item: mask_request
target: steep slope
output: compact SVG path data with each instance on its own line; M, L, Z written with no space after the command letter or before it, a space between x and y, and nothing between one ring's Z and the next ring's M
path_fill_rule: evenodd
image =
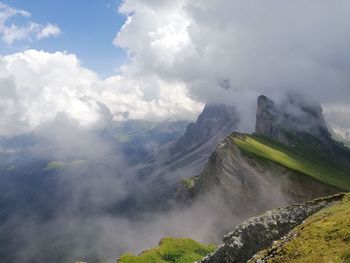
M219 199L219 203L226 203L228 209L232 210L232 214L238 214L242 218L246 218L262 211L285 205L312 199L321 196L329 195L340 191L339 189L321 182L304 173L303 169L293 170L279 163L274 161L275 156L274 152L271 159L267 155L263 157L242 148L237 141L241 142L248 136L248 138L260 138L252 136L234 133L223 141L212 155L205 169L188 188L188 195L194 199L202 198L202 196L212 196ZM266 145L262 144L263 153L267 154L266 148L271 149ZM287 148L287 147L276 142L276 145Z
M350 191L350 174L347 166L344 166L342 162L333 158L327 158L327 156L321 152L314 151L312 146L305 144L302 148L297 145L294 147L288 147L275 141L269 139L265 137L243 134L234 134L230 137L238 147L246 153L272 161L287 168L307 175L318 181L328 184L340 189Z
M199 174L203 169L210 155L215 149L218 143L236 129L239 121L236 111L233 107L225 105L206 105L195 123L191 123L187 128L185 133L176 141L171 144L165 145L162 149L151 155L140 165L134 169L127 171L124 176L131 184L135 177L142 182L142 188L137 188L132 191L133 195L124 202L124 206L131 207L133 211L148 210L152 210L155 206L157 209L167 207L167 201L173 200L177 193L182 178L188 176L195 174ZM158 203L161 198L163 201L161 207Z
M189 124L184 135L173 145L171 146L170 150L171 158L174 160L193 151L204 144L208 145L206 147L211 148L208 144L208 142L214 139L216 141L226 137L229 134L237 128L238 120L237 114L233 106L219 105L206 105L202 112L197 119L196 123Z
M345 263L350 262L350 195L347 194L342 201L311 216L304 222L298 226L282 238L275 242L266 249L258 253L248 263L259 262L272 262L276 263L295 262L303 263L310 262L326 263L330 262L339 263Z
M282 103L278 105L270 99L262 95L258 97L257 105L256 124L255 134L262 135L285 144L292 144L291 137L303 134L308 134L322 141L327 142L331 141L331 136L322 113L322 109L320 105L313 102L307 102L297 95L289 95Z
M180 262L187 263L199 261L203 263L241 263L245 262L254 263L315 262L320 263L325 262L345 263L349 261L350 251L350 194L339 194L268 211L245 221L224 237L223 244L216 248L212 245L202 245L190 239L166 238L161 240L158 247L144 251L140 255L124 254L119 258L118 263L137 263Z
M314 105L308 106L304 101L298 101L295 97L289 98L283 105L279 106L265 96L259 96L258 101L256 127L256 133L253 135L234 133L223 141L212 155L204 171L198 176L185 181L188 189L187 194L196 198L209 194L221 196L222 201L228 203L230 208L237 213L245 212L250 215L254 212L262 211L270 208L307 200L350 189L350 151L341 144L333 140L326 127L321 108Z
M344 194L340 194L331 197L323 198L297 205L294 205L269 211L263 214L249 219L244 222L233 231L224 237L224 244L220 245L215 252L205 258L200 262L207 263L238 263L245 262L251 258L256 253L270 246L274 241L279 239L290 232L295 227L301 224L307 218L311 215L323 209L339 203L344 198Z

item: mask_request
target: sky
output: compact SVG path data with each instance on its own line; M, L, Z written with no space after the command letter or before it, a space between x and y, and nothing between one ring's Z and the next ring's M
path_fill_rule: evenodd
M125 51L113 45L113 39L125 21L126 17L117 11L120 1L114 0L95 0L87 1L71 0L53 1L37 0L33 1L17 0L4 0L2 2L14 8L28 11L31 15L31 20L42 24L51 23L59 27L61 32L57 37L42 39L39 41L28 41L25 39L21 41L15 42L11 45L2 42L0 48L2 54L20 51L30 48L51 52L60 51L65 51L76 54L86 67L95 71L102 76L106 77L113 74L116 70L126 59Z
M215 1L199 0L194 2L189 0L166 1L162 0L124 0L120 2L103 0L88 1L26 1L14 0L0 2L0 44L1 48L0 67L0 115L0 134L11 134L29 131L63 113L85 127L101 127L111 116L114 120L137 119L157 120L174 119L193 120L202 109L205 103L226 103L236 107L242 120L242 131L253 131L257 96L263 94L278 100L290 93L298 93L308 100L320 102L328 116L332 116L332 122L350 127L350 121L344 119L350 112L348 102L350 98L350 52L350 3L346 0L333 1L271 0L265 1L221 0Z

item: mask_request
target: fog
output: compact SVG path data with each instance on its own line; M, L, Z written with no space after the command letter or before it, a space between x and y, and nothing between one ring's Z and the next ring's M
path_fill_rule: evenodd
M170 202L165 204L152 204L156 209L150 213L145 209L134 211L143 206L142 195L152 191L143 179L134 174L137 169L130 166L129 160L132 156L126 154L111 133L106 132L113 121L139 120L193 120L207 103L222 103L235 106L241 121L239 131L252 132L255 124L256 99L261 93L281 103L287 94L299 94L305 101L323 104L327 121L345 138L349 139L350 59L350 4L347 0L331 1L283 1L279 0L259 1L234 0L198 1L180 0L169 3L159 0L123 0L117 10L127 20L112 42L125 50L127 58L114 75L104 79L84 65L75 54L64 51L51 52L29 49L0 56L0 134L4 140L18 136L0 149L5 160L16 165L14 170L5 162L2 190L1 237L2 253L19 263L44 261L61 262L98 258L113 262L121 252L129 251L138 252L154 245L164 236L183 236L206 242L218 242L224 229L235 225L243 219L231 213L226 206L210 196L185 206ZM0 23L0 36L8 43L17 40L3 34L6 21L17 14L26 15L25 11L12 9L1 3L0 16L6 19ZM27 32L32 39L37 39L45 26L41 25L36 31ZM54 161L60 167L52 169L45 165ZM21 136L28 136L30 143L22 145ZM185 171L177 177L195 176ZM292 107L287 109L297 115L302 114ZM156 148L157 143L149 142L151 149ZM11 17L5 16L9 9L13 13Z
M187 237L204 242L220 242L223 233L237 224L243 218L233 216L224 204L220 205L217 200L211 198L203 199L183 205L166 198L148 204L157 191L162 193L161 184L154 189L148 181L156 179L157 170L153 172L153 178L138 178L137 174L130 172L125 175L125 171L132 170L126 159L132 157L125 155L114 138L109 136L105 129L88 129L64 114L60 114L52 121L43 123L28 136L32 138L31 143L17 141L17 150L23 153L19 156L18 152L13 153L16 157L13 162L15 167L13 171L5 172L2 179L2 200L8 204L2 203L1 224L2 237L0 241L4 258L12 262L74 262L78 260L115 262L119 255L128 251L138 253L147 248L155 246L162 238L168 236ZM65 166L51 169L47 164L54 161ZM8 150L13 146L17 139L8 144ZM186 177L190 175L186 173L177 177ZM174 178L169 178L170 183L174 184ZM4 145L2 151L6 150Z

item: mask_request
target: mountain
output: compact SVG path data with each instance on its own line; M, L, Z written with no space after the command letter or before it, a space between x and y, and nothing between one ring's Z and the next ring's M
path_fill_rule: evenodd
M341 200L309 217L303 222L283 237L276 240L266 248L259 252L250 259L247 263L270 262L282 263L287 262L340 262L345 263L350 261L350 255L349 242L350 230L349 226L350 222L350 197L347 193Z
M234 107L220 104L218 105L206 105L201 113L195 122L188 125L184 134L178 139L161 147L158 151L150 155L139 165L127 171L124 176L131 184L136 178L142 182L141 187L140 184L132 191L132 195L125 199L123 207L132 207L132 211L138 211L157 209L167 208L168 202L173 202L176 196L183 177L189 176L193 174L199 174L203 169L210 155L216 148L217 144L237 128L239 121L237 113ZM161 206L158 204L160 199L163 201Z
M327 208L337 210L338 205L347 202L342 212L347 214L348 195L337 193L350 190L350 151L342 144L334 140L326 125L320 105L308 102L297 96L288 96L285 100L278 104L265 96L260 96L257 101L256 129L253 134L233 132L219 142L200 174L183 180L184 189L180 193L179 199L188 207L204 206L208 215L216 215L220 218L211 226L216 235L237 228L224 237L224 243L217 248L215 252L203 259L202 263L224 263L245 262L257 253L267 248L267 254L261 254L262 261L257 260L252 262L269 262L270 255L276 252L273 247L269 248L275 240L284 242L283 236L293 232L294 228L302 225L304 221L321 212L329 216ZM168 169L163 176L171 176L171 167L176 167L181 159L191 164L196 163L189 157L213 138L217 138L211 134L220 134L221 129L227 132L231 129L236 130L234 125L225 130L218 127L208 128L207 122L211 125L222 125L230 114L220 117L206 107L202 114L208 118L198 118L197 123L189 125L183 137L170 147L168 162L164 163ZM145 251L138 256L126 255L121 257L120 262L193 262L186 254L192 255L192 248L178 246L176 240L164 249L161 244L157 248ZM342 232L334 225L334 231L339 231L339 239L343 238L343 244L338 240L336 244L345 245L348 232ZM176 168L186 173L187 165ZM325 239L331 239L334 235L329 236L325 233ZM245 221L237 227L237 220ZM206 218L200 217L193 220L206 220ZM346 223L339 223L343 229ZM273 208L288 206L282 209ZM347 219L339 214L340 218ZM326 198L319 197L331 195Z
M322 109L320 105L315 103L305 101L300 97L296 95L289 95L280 105L276 105L273 101L265 96L262 95L258 97L256 120L256 127L255 134L265 136L284 144L290 145L292 144L291 137L304 134L308 134L321 140L327 141L331 140L331 136L322 113Z
M338 194L280 208L274 209L248 219L243 222L223 237L223 244L218 245L213 252L213 246L207 246L188 239L167 238L162 240L158 247L144 251L139 255L125 254L121 256L117 262L122 263L162 262L189 263L197 262L206 263L240 263L244 262L253 263L274 262L278 263L291 262L349 262L350 257L349 242L350 230L348 226L350 222L350 194Z
M333 194L343 190L350 190L350 151L341 144L333 140L326 126L321 107L315 104L308 104L297 97L289 97L282 103L278 105L265 96L260 96L257 101L256 130L253 135L237 133L233 133L220 143L211 156L204 170L200 175L184 180L187 189L181 199L194 200L207 196L218 198L220 203L226 203L228 209L232 210L232 214L239 214L244 218L271 208L308 200L322 196Z
M237 125L239 121L235 108L231 106L221 105L206 105L195 123L189 124L184 135L176 141L176 143L170 147L171 158L175 159L185 154L193 151L197 148L201 146L209 141L216 141L220 140L225 137L237 128ZM210 146L205 146L211 149L214 142Z
M204 258L201 263L234 263L247 262L251 263L266 262L349 262L340 260L344 255L348 261L349 256L348 241L350 232L347 225L350 221L350 203L349 194L339 194L337 195L328 197L269 211L261 215L248 219L235 229L224 237L224 244L220 245L215 252Z

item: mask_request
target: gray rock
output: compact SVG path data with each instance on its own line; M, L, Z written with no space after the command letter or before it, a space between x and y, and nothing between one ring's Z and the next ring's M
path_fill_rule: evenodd
M250 259L253 255L271 245L274 241L279 239L288 233L295 227L299 225L308 217L324 208L328 207L341 200L344 196L344 194L339 194L333 196L303 203L299 205L294 205L281 209L275 209L256 217L249 219L244 222L232 232L225 236L223 240L224 244L219 247L215 252L204 258L201 262L204 263L236 263L245 262Z
M287 145L292 145L293 143L290 139L296 135L300 136L302 134L308 134L325 142L331 141L331 135L328 129L323 115L321 106L316 103L307 102L297 95L289 95L281 104L277 105L270 99L262 95L258 99L257 103L256 126L255 134L265 136Z

